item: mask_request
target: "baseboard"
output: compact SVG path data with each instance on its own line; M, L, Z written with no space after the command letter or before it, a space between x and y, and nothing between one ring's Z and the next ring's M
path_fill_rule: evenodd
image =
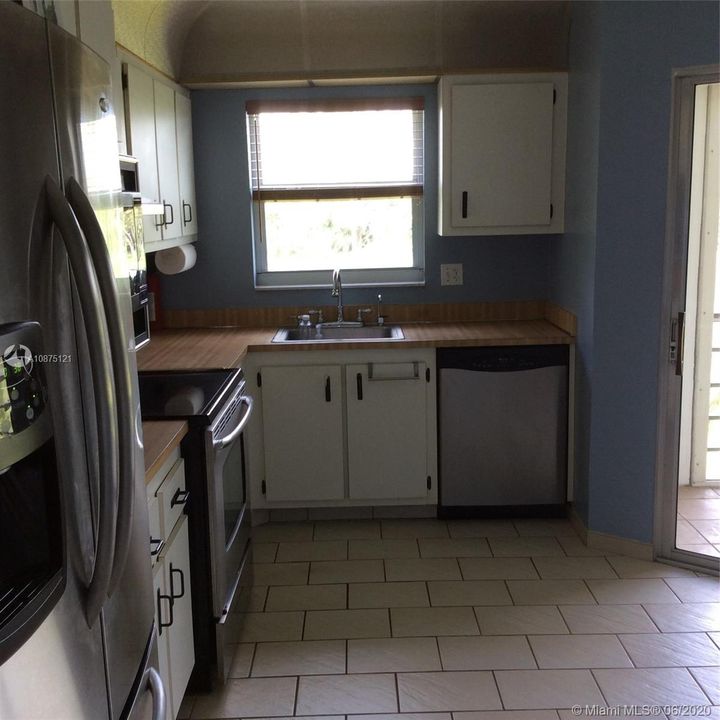
M654 553L652 544L589 530L587 534L587 546L604 551L608 554L614 554L623 555L649 561L653 561Z
M575 509L574 505L570 503L568 517L574 529L584 544L588 545L588 530L584 522Z
M571 507L569 517L574 529L586 546L612 554L623 555L639 559L651 561L654 559L654 550L652 544L599 532L588 529L583 520L573 506Z

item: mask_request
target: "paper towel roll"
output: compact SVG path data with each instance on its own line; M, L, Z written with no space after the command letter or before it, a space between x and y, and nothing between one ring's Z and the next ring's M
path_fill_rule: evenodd
M158 270L164 274L173 275L191 269L195 264L197 256L195 247L192 243L161 250L155 253L155 264Z

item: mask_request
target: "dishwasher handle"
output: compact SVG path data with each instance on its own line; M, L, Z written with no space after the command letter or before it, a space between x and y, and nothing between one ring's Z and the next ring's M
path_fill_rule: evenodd
M555 345L499 346L466 348L438 348L437 359L439 369L455 369L482 372L514 372L569 365L569 346L565 344Z

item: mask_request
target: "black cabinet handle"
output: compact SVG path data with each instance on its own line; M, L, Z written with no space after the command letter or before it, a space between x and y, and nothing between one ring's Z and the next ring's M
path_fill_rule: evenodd
M325 387L325 398L326 402L331 402L331 385L330 378L328 377L326 378Z
M462 218L467 218L468 200L468 192L463 190L462 195Z
M158 634L162 635L163 628L172 626L174 619L174 601L171 596L162 594L158 588L156 593L157 597L157 611L159 628L158 626ZM163 620L162 605L162 600L166 600L169 608L169 622L164 622Z
M192 214L192 208L190 204L184 201L183 200L182 204L183 224L187 225L188 223L192 222L193 217ZM186 216L185 208L187 208L189 212L189 216Z
M189 495L189 491L178 488L174 494L170 504L171 508L177 505L183 505L187 502Z
M174 210L172 204L163 201L164 213L164 225L167 226L174 224ZM165 219L167 216L167 211L168 207L170 211L170 220Z
M357 395L357 400L363 400L363 390L362 373L357 373L356 377Z
M174 567L170 562L170 594L173 600L182 598L185 594L185 584L184 573L181 569ZM179 594L175 594L174 583L174 575L178 573L180 580L180 590Z
M150 537L150 543L151 549L150 553L152 557L158 556L162 551L165 545L165 541L160 538L156 538Z

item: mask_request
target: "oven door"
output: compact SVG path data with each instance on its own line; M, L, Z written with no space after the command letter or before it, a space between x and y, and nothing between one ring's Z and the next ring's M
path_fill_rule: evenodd
M252 399L244 393L245 384L241 383L206 432L206 454L208 461L208 485L212 588L212 606L217 628L218 679L223 680L227 670L224 654L225 645L239 640L232 636L236 623L231 622L231 610L237 610L237 603L242 588L246 585L249 568L248 556L250 536L250 513L247 501L246 465L243 432L252 414Z

